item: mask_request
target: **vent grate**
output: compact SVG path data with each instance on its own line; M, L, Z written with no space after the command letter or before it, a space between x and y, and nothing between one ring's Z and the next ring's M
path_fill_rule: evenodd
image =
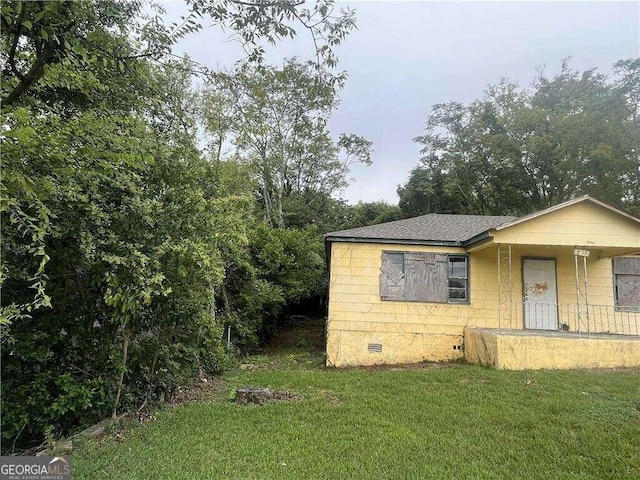
M378 343L369 343L367 349L369 353L381 353L382 351L382 344Z

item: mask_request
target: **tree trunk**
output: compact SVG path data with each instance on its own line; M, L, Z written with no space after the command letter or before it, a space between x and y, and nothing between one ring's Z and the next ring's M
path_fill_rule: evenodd
M221 289L223 299L223 303L225 311L227 315L231 313L231 307L226 288L225 288L224 284L222 284Z
M268 168L266 164L266 160L263 160L262 182L262 186L263 196L265 204L265 209L268 225L274 227L273 208L271 196L270 191L270 184L269 179Z
M283 213L282 200L282 190L278 189L276 192L276 214L275 225L280 228L284 227Z
M124 377L128 358L128 349L130 338L130 332L127 330L125 330L123 336L123 350L122 363L120 377L118 383L117 391L112 414L113 419L117 418L117 408L118 408L122 390L124 381Z

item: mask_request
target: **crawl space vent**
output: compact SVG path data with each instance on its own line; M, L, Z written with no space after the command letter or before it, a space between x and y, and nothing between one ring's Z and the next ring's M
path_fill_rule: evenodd
M381 353L382 351L382 345L379 343L369 343L368 346L368 352L371 353Z

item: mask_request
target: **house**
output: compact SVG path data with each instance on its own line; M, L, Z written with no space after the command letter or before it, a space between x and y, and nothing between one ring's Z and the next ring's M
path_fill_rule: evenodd
M431 214L382 224L330 233L325 236L330 271L326 355L327 364L333 366L409 363L425 361L449 361L465 358L469 361L511 369L640 366L640 220L590 196L584 196L524 217Z

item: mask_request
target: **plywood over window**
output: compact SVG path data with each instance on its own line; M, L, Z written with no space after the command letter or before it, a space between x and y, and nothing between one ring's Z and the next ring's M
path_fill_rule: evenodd
M625 310L640 310L640 257L619 257L613 259L613 271L615 279L615 297L616 307Z
M380 283L380 296L382 300L411 301L421 302L442 303L461 301L466 302L468 298L467 271L467 256L454 256L450 257L444 254L412 252L382 252Z

